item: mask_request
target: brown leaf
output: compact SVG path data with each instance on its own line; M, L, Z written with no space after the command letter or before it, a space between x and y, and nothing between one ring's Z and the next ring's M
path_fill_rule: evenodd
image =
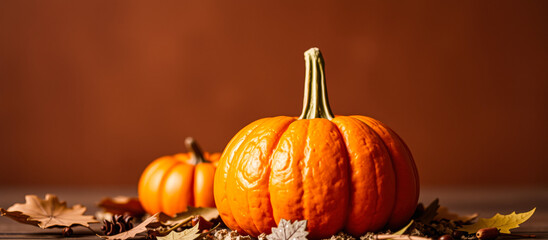
M162 222L166 225L175 225L183 221L185 221L194 216L202 216L205 220L210 221L215 218L219 217L219 213L217 209L215 208L194 207L188 206L187 211L176 214L176 216L170 219L164 221Z
M20 212L16 211L10 212L2 208L0 208L0 213L2 216L6 216L13 219L14 220L21 223L33 225L38 226L38 225L40 222L35 220L31 220L29 216L25 215Z
M163 236L158 236L157 239L160 240L193 240L198 238L203 235L199 233L199 224L198 224L193 227L185 230L181 232L171 231L168 235L161 237Z
M86 210L86 208L81 205L75 205L71 208L66 207L66 202L60 202L56 196L52 194L46 194L45 200L43 200L34 195L25 195L26 204L16 203L7 209L2 211L2 215L7 216L17 221L28 224L35 225L43 229L51 227L69 227L73 225L79 225L89 227L89 223L95 223L94 217L89 215L83 215ZM25 220L24 216L28 216Z
M431 202L427 208L426 208L422 214L415 219L416 221L421 222L427 224L431 222L437 214L437 211L440 206L439 203L439 199L435 199L432 203Z
M157 218L159 220L150 224L149 225L150 229L151 228L168 227L173 225L167 225L167 222L171 220L169 219L172 219L172 217L162 212L159 212Z
M306 236L309 234L306 230L307 220L296 221L292 223L282 218L279 223L277 228L272 228L272 233L266 236L268 240L307 240Z
M448 208L443 206L440 206L437 211L437 215L434 218L434 220L438 220L444 219L456 221L468 222L478 217L478 213L475 213L470 215L466 215L462 216L452 212L450 212Z
M105 239L112 240L124 240L126 239L135 237L137 234L142 233L147 231L147 226L151 223L158 221L158 213L157 213L152 216L148 218L138 225L133 228L129 230L115 235L109 236L96 235L98 236Z
M138 198L122 196L111 198L103 198L98 205L99 207L103 208L105 212L108 212L114 214L125 215L129 215L135 217L141 217L145 215L145 211L142 206Z

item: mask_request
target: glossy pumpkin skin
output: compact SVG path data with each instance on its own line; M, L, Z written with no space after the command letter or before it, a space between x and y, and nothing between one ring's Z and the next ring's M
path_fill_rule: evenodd
M139 182L138 189L139 198L144 209L150 214L154 214L158 212L163 212L168 215L173 216L177 213L187 210L187 206L204 207L215 207L213 192L213 183L215 171L220 157L219 153L210 154L208 153L201 153L195 142L191 139L187 139L187 148L192 151L188 153L181 153L170 156L165 156L157 159L148 165L142 174Z
M327 238L339 231L343 230L355 236L359 236L369 231L377 231L387 227L394 229L407 224L415 209L419 193L419 184L417 170L410 152L400 137L380 121L364 116L333 116L329 107L323 74L323 60L318 49L311 49L305 53L307 68L303 114L299 118L282 116L257 120L239 131L230 141L222 155L215 177L214 194L217 207L223 220L231 229L254 236L264 232L268 233L282 218L290 220L308 219L307 228L312 239Z

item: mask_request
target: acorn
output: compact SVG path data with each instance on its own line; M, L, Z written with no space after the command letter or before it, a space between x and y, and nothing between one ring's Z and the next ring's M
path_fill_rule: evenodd
M497 238L500 234L499 230L496 228L485 228L478 230L476 234L476 237L481 240L493 240Z

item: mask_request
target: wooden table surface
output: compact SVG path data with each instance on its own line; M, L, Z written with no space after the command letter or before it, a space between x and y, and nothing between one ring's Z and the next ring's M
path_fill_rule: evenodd
M508 214L513 211L520 212L526 212L537 206L535 214L519 228L511 231L517 233L529 233L537 235L537 239L548 239L548 187L527 188L523 187L511 187L507 188L422 188L420 201L427 204L436 198L440 198L440 204L447 207L453 212L461 214L477 213L482 217L492 217L495 213ZM0 187L0 208L7 208L15 203L24 203L24 195L29 194L35 194L42 198L48 193L56 194L60 200L65 200L69 206L76 204L82 204L88 208L86 214L94 214L99 209L95 206L103 197L128 196L136 196L136 189L134 185L129 187L78 187ZM38 239L61 238L61 229L51 229L43 230L33 226L18 223L6 217L0 217L0 239ZM84 239L100 239L90 233L90 230L80 227L74 227L75 233L73 238ZM93 228L98 231L100 224L94 224Z

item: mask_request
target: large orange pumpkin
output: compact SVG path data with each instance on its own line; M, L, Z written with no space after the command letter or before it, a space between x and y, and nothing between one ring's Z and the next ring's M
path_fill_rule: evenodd
M151 214L162 212L172 216L187 209L187 206L206 207L215 207L213 195L213 183L215 171L220 155L219 153L210 154L202 152L196 142L191 138L186 138L185 144L190 153L181 153L170 156L165 156L157 159L147 166L141 176L138 187L139 198L144 209Z
M268 233L282 218L288 220L308 220L307 228L311 238L325 238L343 230L355 236L387 227L392 229L400 227L408 222L414 211L418 200L419 188L418 174L411 153L398 135L380 121L364 116L334 116L329 106L324 75L324 62L320 52L316 47L305 52L306 72L304 107L300 117L281 116L261 119L250 124L238 132L227 145L221 157L215 177L214 192L215 202L223 220L231 229L254 236L264 232Z

